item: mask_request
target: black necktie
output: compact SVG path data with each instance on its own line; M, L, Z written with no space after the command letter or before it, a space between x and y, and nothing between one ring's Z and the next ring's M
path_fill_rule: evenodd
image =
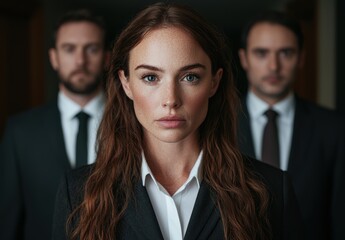
M267 163L278 168L279 168L280 164L279 157L279 147L278 132L276 122L277 112L271 109L270 109L265 112L265 114L267 117L267 123L264 129L263 135L262 148L262 161Z
M78 118L79 122L79 127L77 135L76 146L76 167L79 167L87 164L87 155L88 150L87 146L88 136L88 123L89 115L82 111L75 116Z

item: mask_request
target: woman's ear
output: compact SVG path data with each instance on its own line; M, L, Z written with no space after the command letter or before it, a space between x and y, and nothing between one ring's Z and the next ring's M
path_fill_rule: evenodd
M219 68L214 76L213 75L211 86L210 93L209 97L211 97L215 94L217 90L221 79L223 74L223 70L221 67L220 70Z
M131 91L128 78L125 75L124 70L119 70L118 73L119 78L121 82L123 88L128 98L132 99L132 91Z

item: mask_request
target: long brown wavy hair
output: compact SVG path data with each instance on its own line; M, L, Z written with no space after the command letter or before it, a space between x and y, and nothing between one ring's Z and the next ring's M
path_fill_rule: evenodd
M220 212L224 231L224 238L237 240L250 239L270 239L270 229L267 214L269 195L264 185L246 165L245 161L237 149L236 138L236 120L239 103L232 73L230 51L227 46L225 37L203 19L199 14L188 8L174 4L159 3L150 6L139 13L127 26L118 37L113 47L109 75L107 81L107 100L104 116L98 132L98 153L96 162L85 185L83 202L69 217L68 226L72 223L72 219L78 219L77 225L68 229L71 239L91 240L96 239L108 240L115 239L119 224L133 194L134 185L140 180L141 156L143 142L142 127L136 118L132 102L126 95L121 85L118 74L119 70L123 70L128 75L129 52L139 44L148 32L158 28L172 26L181 28L189 32L200 45L211 60L213 75L219 68L223 68L223 75L216 93L209 101L209 108L206 118L200 127L200 146L203 151L203 179L215 194L215 199Z

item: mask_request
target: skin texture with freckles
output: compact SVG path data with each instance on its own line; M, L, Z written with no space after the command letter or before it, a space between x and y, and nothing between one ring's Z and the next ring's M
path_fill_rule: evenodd
M292 85L296 77L296 73L299 68L302 67L303 57L298 46L297 38L291 30L281 25L264 22L253 26L248 36L246 49L241 49L239 53L242 66L245 69L249 83L249 90L253 92L257 96L271 105L285 98L292 89Z
M197 130L205 118L208 107L208 100L215 92L219 82L212 76L210 59L198 44L185 32L177 28L163 28L153 31L146 35L142 42L131 51L129 63L129 76L125 79L123 73L121 78L126 90L127 95L133 100L135 110L137 118L144 128L144 134L146 138L154 138L159 141L168 142L190 141L197 142ZM146 78L148 80L155 79L151 82L145 81ZM191 82L187 81L189 78Z

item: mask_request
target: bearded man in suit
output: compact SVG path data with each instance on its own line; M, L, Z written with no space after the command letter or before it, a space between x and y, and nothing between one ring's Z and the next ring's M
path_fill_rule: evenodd
M298 97L294 92L292 86L295 79L297 70L303 65L303 36L298 22L279 12L269 12L259 15L247 24L243 31L242 38L242 47L239 51L239 55L242 66L246 72L249 85L248 93L243 100L243 110L240 115L238 140L242 151L246 154L260 160L265 160L266 148L269 144L263 143L265 128L269 118L264 113L269 109L275 112L275 134L278 142L275 148L269 150L268 154L276 153L275 166L288 172L292 180L299 204L307 235L305 239L345 239L345 206L345 139L344 122L335 112L306 101Z
M52 219L55 197L59 181L64 172L76 167L94 162L96 157L95 148L96 133L102 116L105 98L103 90L103 75L108 57L108 52L106 48L106 29L103 19L87 10L78 10L66 13L57 23L54 33L54 47L49 50L50 63L59 76L59 91L57 100L44 106L20 114L9 119L5 132L2 144L0 168L2 172L0 184L0 239L4 240L15 239L26 239L45 240L51 238ZM83 137L81 148L77 139L80 133ZM80 126L84 126L82 134ZM84 120L78 117L84 115ZM83 149L80 154L78 148Z

